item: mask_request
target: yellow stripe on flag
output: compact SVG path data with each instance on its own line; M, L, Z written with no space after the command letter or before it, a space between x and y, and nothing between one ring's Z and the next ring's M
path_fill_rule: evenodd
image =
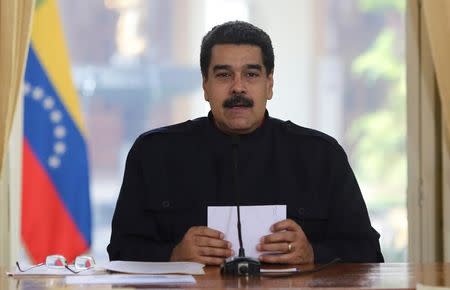
M57 6L55 0L44 0L42 4L37 6L35 12L33 20L32 37L32 41L35 51L39 58L50 79L66 108L81 132L84 132L84 125L82 121L80 108L77 93L73 84L71 72L71 68L62 29L62 23L59 18Z

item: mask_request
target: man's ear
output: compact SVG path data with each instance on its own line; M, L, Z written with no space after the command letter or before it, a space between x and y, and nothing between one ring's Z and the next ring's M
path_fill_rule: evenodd
M267 100L271 100L273 95L273 72L269 74L267 78L268 78L267 91Z
M202 86L204 93L204 99L209 102L209 98L208 96L206 82L207 84L207 78L203 76Z

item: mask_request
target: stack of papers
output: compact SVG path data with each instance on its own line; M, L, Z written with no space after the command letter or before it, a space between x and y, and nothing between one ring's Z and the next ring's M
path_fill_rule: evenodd
M111 275L103 275L81 276L69 276L65 278L66 285L77 284L82 284L86 285L93 284L126 285L146 285L177 284L194 284L195 280L192 275L134 275L116 274Z
M416 289L419 290L450 290L450 287L433 286L421 284L422 283L419 283L416 285Z
M192 262L145 262L123 261L112 261L103 266L106 270L114 272L137 274L181 274L200 275L204 275L203 264Z
M191 284L196 283L192 275L204 275L203 264L191 262L144 262L122 261L112 261L101 266L97 266L91 269L75 274L66 269L56 269L43 266L32 268L23 273L18 270L6 273L10 276L18 277L29 276L66 276L65 279L66 284L89 284L130 285ZM126 273L128 274L108 274L108 271L113 272Z

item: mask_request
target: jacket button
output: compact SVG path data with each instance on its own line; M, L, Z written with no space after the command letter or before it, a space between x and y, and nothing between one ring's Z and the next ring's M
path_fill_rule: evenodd
M168 200L164 200L162 203L162 207L165 208L171 207L170 206L170 202Z

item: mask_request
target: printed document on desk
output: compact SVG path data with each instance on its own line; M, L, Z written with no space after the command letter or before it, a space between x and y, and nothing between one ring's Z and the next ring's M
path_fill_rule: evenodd
M262 253L256 250L257 243L259 245L260 238L271 233L270 230L271 225L282 220L286 219L286 205L266 205L262 206L240 206L240 213L243 244L247 258L248 257L258 258ZM225 239L231 242L235 255L238 255L239 249L239 244L237 228L237 211L236 206L210 206L208 209L208 227L221 231L225 234Z
M203 264L192 262L147 262L125 261L110 261L104 265L104 269L115 272L134 274L181 274L200 275L204 274Z
M108 275L80 276L69 276L64 279L67 285L79 284L86 285L108 284L109 285L166 285L189 284L195 284L195 279L190 275L147 275L125 274L112 274Z

